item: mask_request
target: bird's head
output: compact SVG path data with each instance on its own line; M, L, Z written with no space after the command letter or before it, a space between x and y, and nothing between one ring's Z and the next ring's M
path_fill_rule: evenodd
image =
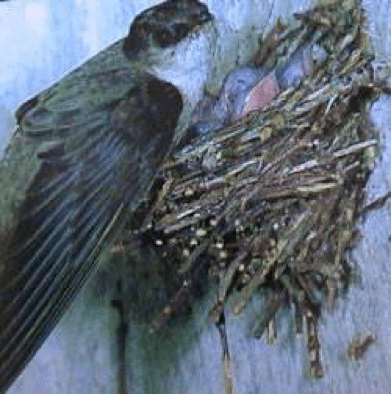
M129 29L129 32L124 42L124 50L126 57L132 60L152 50L158 51L160 49L173 48L193 33L208 24L213 18L206 5L197 0L166 0L165 2L147 9L139 14L133 21Z
M214 24L214 18L205 4L197 0L168 0L144 11L135 18L131 25L123 47L125 55L129 60L142 60L143 67L147 66L148 72L161 79L175 85L180 91L184 99L193 105L200 100L206 82L211 73L211 67L216 37L216 32Z

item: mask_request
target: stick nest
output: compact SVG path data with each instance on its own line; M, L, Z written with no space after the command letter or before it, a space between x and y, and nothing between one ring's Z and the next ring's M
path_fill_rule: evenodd
M166 180L150 214L141 227L144 234L154 234L153 239L164 255L176 261L176 271L181 284L166 307L155 319L154 328L159 327L176 314L205 273L218 281L218 296L211 318L217 323L228 299L233 299L231 306L234 313L240 313L255 293L268 288L269 300L265 318L255 326L254 335L260 335L268 327L274 339L274 316L277 310L287 304L292 306L298 332L303 321L306 327L311 376L322 376L323 370L320 360L320 347L316 326L323 306L332 307L339 290L349 279L351 267L346 254L357 237L356 223L363 208L364 189L378 150L378 134L370 122L369 111L371 103L386 88L375 77L362 9L354 2L354 6L343 9L339 6L323 6L296 15L293 25L285 26L279 21L264 38L259 51L253 60L258 66L270 68L286 62L297 48L308 45L320 46L328 52L326 62L316 69L313 75L305 79L298 88L284 91L263 111L253 112L234 125L217 131L205 139L193 142L165 164Z

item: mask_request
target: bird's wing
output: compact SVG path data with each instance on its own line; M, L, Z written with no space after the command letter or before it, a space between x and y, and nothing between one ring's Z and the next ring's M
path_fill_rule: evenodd
M147 194L157 167L169 148L182 107L182 99L177 89L172 85L140 72L133 74L132 69L122 53L122 43L118 42L63 79L22 106L16 113L19 126L0 166L0 181L4 182L7 172L12 176L17 175L20 166L31 165L32 180L24 173L26 185L22 200L5 222L3 217L0 244L0 391L8 387L53 328L92 270L98 252L109 231L117 226L126 211L132 210ZM41 146L40 153L36 152L37 146Z

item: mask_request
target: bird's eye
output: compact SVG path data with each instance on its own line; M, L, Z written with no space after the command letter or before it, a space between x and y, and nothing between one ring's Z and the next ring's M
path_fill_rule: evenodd
M178 40L180 40L183 38L188 34L189 30L188 26L186 24L182 23L177 23L172 26L172 28L175 33L175 35Z
M172 32L169 29L165 28L164 29L160 29L155 32L154 36L154 40L157 44L163 48L164 48L175 43Z
M156 31L154 35L155 42L160 46L164 48L170 45L173 45L177 43L181 40L187 35L189 31L189 27L185 24L181 23L176 23L178 24L173 24L165 27Z

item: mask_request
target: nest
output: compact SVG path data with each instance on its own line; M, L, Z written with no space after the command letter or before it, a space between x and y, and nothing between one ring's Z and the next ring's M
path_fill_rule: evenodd
M296 323L295 331L301 331L303 322L306 327L311 376L323 376L317 330L317 323L323 307L331 308L342 286L349 281L352 267L347 255L358 235L356 224L363 210L364 189L378 151L379 137L369 118L370 103L386 88L375 78L363 14L357 2L350 7L323 6L295 15L295 23L286 27L279 21L265 37L254 61L259 66L270 68L286 62L295 50L304 45L318 45L327 51L327 61L316 69L312 76L305 79L298 88L284 91L263 111L253 112L236 124L217 131L206 139L195 141L165 164L166 180L151 212L143 223L141 232L151 237L164 255L175 260L177 280L181 283L170 301L154 321L154 328L158 328L179 311L204 274L218 282L218 297L210 316L217 324L228 299L235 314L240 313L255 293L267 288L269 296L265 318L256 325L253 333L259 337L267 327L271 338L275 338L274 314L285 305L291 305Z

